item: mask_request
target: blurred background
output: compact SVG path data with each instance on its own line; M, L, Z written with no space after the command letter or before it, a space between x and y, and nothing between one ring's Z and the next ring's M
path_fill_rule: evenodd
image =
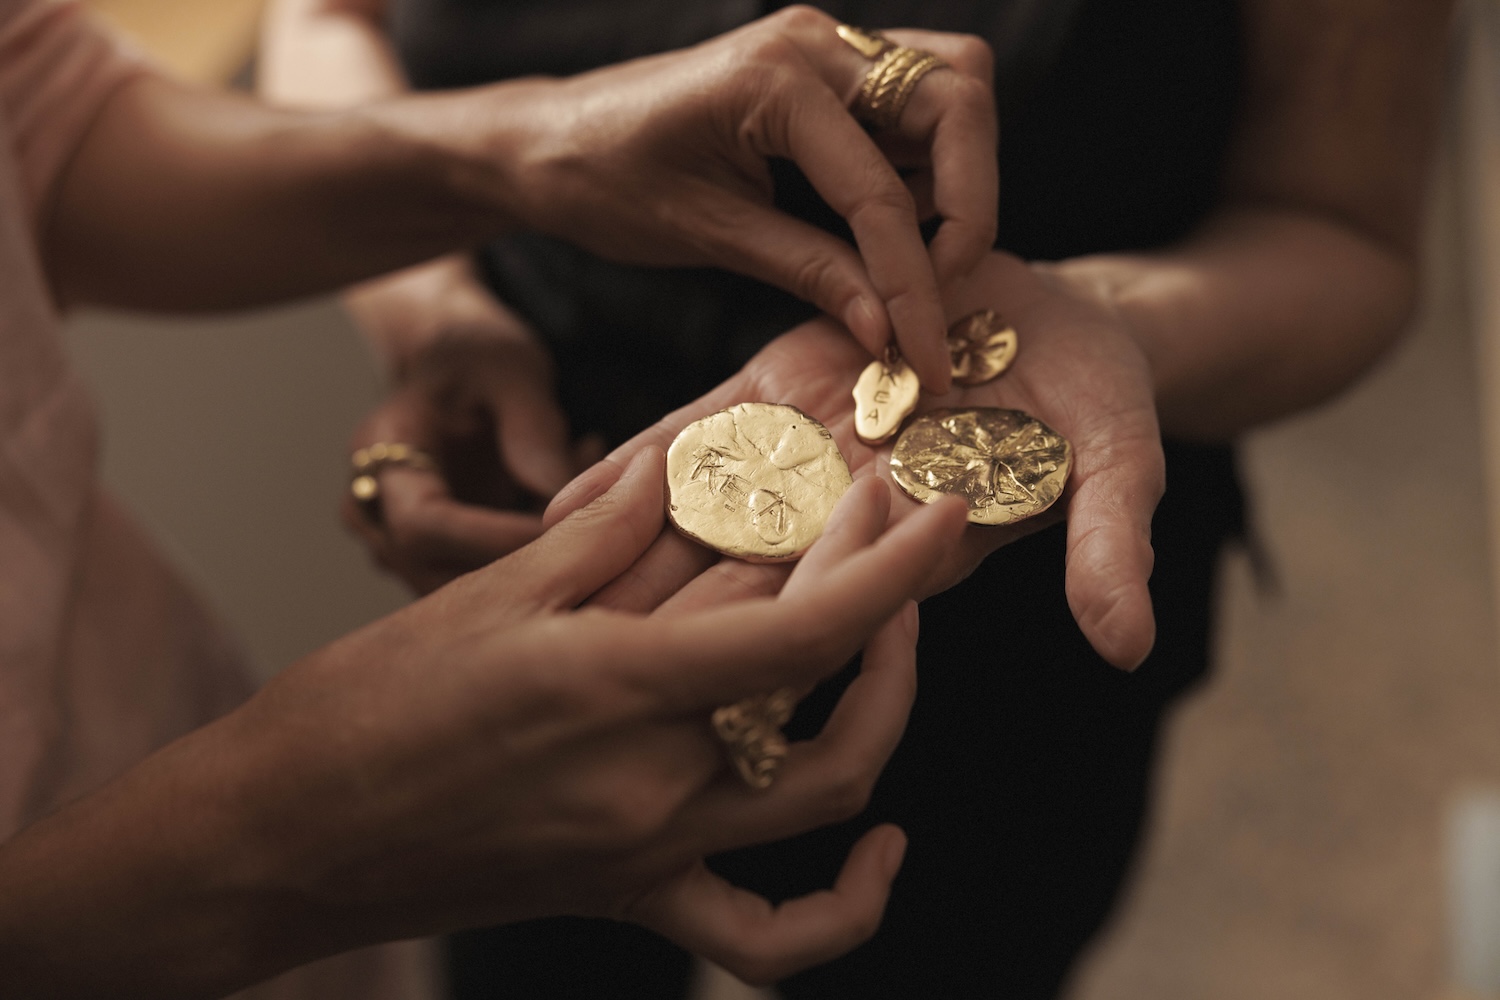
M1251 435L1241 453L1255 508L1259 571L1242 551L1223 565L1216 674L1172 719L1147 844L1115 921L1074 977L1072 1000L1500 997L1500 902L1478 892L1485 878L1500 884L1500 834L1491 797L1500 786L1500 674L1496 638L1500 524L1500 281L1500 145L1500 3L1472 3L1457 33L1452 96L1432 202L1427 301L1408 338L1360 387L1324 409ZM105 412L105 475L208 595L264 675L406 600L340 529L334 509L347 480L348 433L379 392L379 375L352 328L330 300L228 318L171 320L86 312L71 320L70 342ZM204 83L226 84L249 64L260 0L93 0L94 5L174 71Z

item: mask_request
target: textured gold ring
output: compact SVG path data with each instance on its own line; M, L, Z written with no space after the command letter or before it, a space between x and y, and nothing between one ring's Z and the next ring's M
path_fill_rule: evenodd
M790 719L796 703L795 691L784 688L770 694L748 698L734 704L716 709L711 717L715 733L725 746L730 761L740 778L753 789L764 790L772 784L787 754L787 742L781 729Z
M377 442L354 452L351 458L351 473L350 492L354 499L368 511L373 511L380 498L378 474L384 468L398 466L425 471L435 471L439 468L436 460L429 454L404 443L394 442Z
M888 129L896 126L906 105L923 77L933 70L947 66L932 52L898 45L876 31L870 31L840 24L836 29L839 37L866 58L875 61L864 78L851 106L856 118L877 130Z

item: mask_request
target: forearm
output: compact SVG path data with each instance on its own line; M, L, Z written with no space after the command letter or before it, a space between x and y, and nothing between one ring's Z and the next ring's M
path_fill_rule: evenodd
M379 104L347 115L322 115L276 110L231 95L195 90L152 75L125 84L107 101L60 180L43 229L44 253L60 300L163 309L205 309L247 306L328 289L469 245L511 224L515 181L508 168L524 149L525 118L517 100L465 101L444 94Z
M157 1000L218 996L349 944L326 938L340 928L320 925L291 906L286 880L275 890L266 838L248 809L253 798L244 794L249 747L216 738L235 722L228 719L166 748L103 789L32 825L0 847L0 995L46 1000L53 998L148 997Z
M1183 438L1218 440L1317 403L1343 388L1365 369L1402 333L1416 298L1418 270L1414 252L1377 240L1332 218L1294 211L1247 208L1222 211L1197 235L1177 247L1156 253L1089 256L1042 267L1077 291L1114 309L1137 337L1150 362L1163 432Z

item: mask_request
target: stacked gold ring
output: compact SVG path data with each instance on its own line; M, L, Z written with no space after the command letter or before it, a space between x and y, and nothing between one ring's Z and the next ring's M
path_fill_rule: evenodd
M863 80L852 109L858 119L877 130L888 129L896 126L906 105L923 77L933 70L946 66L934 53L898 45L876 31L868 31L840 24L836 29L839 37L866 58L876 60Z
M712 725L717 736L724 744L731 763L742 780L753 789L764 790L772 784L787 753L787 742L781 729L790 719L796 703L795 693L789 688L783 688L771 694L749 698L715 710L712 716Z
M399 466L425 471L436 471L438 467L436 460L429 454L404 443L394 442L377 442L354 452L351 458L351 474L350 491L355 500L364 505L374 505L379 499L380 489L377 475L384 467Z

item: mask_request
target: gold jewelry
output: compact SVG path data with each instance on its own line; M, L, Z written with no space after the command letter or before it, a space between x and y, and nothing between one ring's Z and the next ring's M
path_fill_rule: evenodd
M438 467L436 460L429 454L404 443L394 442L377 442L354 452L351 458L351 474L350 491L354 499L368 510L372 510L379 500L380 492L378 473L385 467L400 466L425 471L436 471Z
M950 353L952 378L957 383L964 385L978 385L989 381L1006 371L1014 361L1018 351L1018 335L993 309L984 309L958 320L949 327L947 342Z
M679 433L667 450L667 514L674 527L685 535L724 554L752 562L789 561L800 557L820 536L840 497L853 484L851 473L829 430L816 420L790 405L751 402L740 404L691 423Z
M877 445L894 436L905 419L915 410L920 394L920 383L917 375L904 361L893 343L888 346L884 357L869 363L859 377L852 392L855 405L855 426L857 437L866 444Z
M1039 514L1051 506L1062 494L1072 467L1071 442L1037 419L1021 411L993 408L931 410L910 422L896 442L890 461L893 478L902 490L918 501L930 504L946 493L964 497L969 505L968 521L979 524L999 525L1012 523Z
M897 45L878 32L839 25L836 30L840 38L866 58L876 61L867 73L853 102L852 111L859 120L878 130L894 128L917 86L927 73L947 65L931 52Z
M790 719L796 703L795 692L789 688L783 688L771 694L749 698L715 710L712 716L712 725L717 736L725 745L730 761L743 781L753 789L764 790L772 784L787 753L787 743L781 729Z

